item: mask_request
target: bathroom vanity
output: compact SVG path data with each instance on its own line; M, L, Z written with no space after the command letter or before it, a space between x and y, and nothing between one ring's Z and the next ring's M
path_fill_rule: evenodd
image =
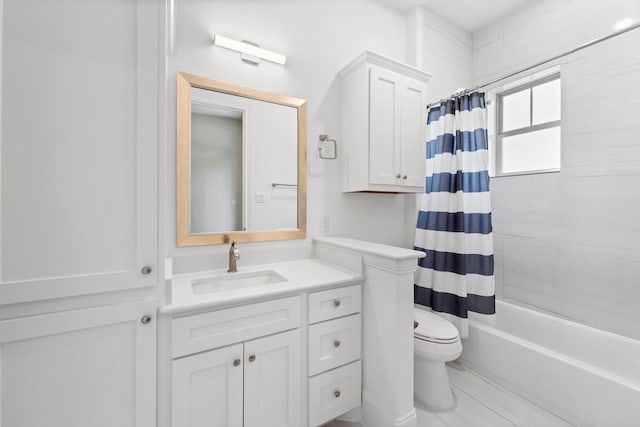
M161 408L170 409L171 414L160 419L172 420L171 426L246 426L271 425L292 426L317 426L359 406L361 402L361 275L315 258L274 264L246 267L238 273L228 273L224 270L193 273L176 276L171 283L172 303L160 309L161 320L169 335L165 347L168 351L159 365L170 383L170 396Z
M412 390L413 370L412 312L413 276L421 252L338 237L315 238L312 257L286 262L238 267L239 273L229 273L224 269L179 274L172 278L167 289L169 303L159 309L159 393L158 418L160 427L241 426L274 425L295 427L318 426L346 413L372 427L415 426L416 421Z

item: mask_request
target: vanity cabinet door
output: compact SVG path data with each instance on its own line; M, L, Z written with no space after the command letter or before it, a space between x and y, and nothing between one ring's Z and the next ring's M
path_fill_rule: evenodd
M0 46L2 67L0 127L1 131L0 234L0 305L156 286L158 277L158 181L159 29L161 2L141 0L127 1L84 0L79 1L2 0Z
M244 395L244 427L265 427L269 426L288 427L297 427L301 425L300 399L301 375L300 330L295 330L251 341L245 342L244 361L245 366Z
M172 365L172 427L178 427L243 427L243 344L237 344L231 346L174 360Z

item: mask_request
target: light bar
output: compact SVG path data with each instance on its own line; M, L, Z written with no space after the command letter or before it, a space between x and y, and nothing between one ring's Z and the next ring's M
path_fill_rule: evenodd
M214 39L213 41L214 45L226 48L232 50L257 58L262 59L282 65L286 64L286 56L281 54L276 53L242 41L239 41L222 36L218 34L214 34Z

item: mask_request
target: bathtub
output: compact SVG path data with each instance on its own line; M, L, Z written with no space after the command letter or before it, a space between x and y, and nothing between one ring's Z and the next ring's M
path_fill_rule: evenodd
M640 426L640 341L631 339L543 313L496 300L496 316L491 325L484 316L471 313L469 321L469 339L463 340L463 353L460 360L462 364L509 390L525 398L577 426L635 427Z

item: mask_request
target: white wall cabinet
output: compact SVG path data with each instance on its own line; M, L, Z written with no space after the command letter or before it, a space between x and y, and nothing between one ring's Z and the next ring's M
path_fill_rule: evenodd
M40 426L63 427L154 427L156 423L156 338L155 301L138 302L76 310L0 321L0 426L5 427L29 427Z
M420 70L370 52L366 52L340 72L341 82L341 102L342 106L341 139L344 158L344 192L384 192L407 193L424 191L426 155L426 103L425 99L426 83L431 75Z
M47 2L36 0L3 0L0 26L2 103L0 119L1 168L0 239L0 305L139 288L156 285L158 278L158 125L159 59L161 2L140 1L66 0Z
M273 329L274 324L280 324L280 330L290 328L292 324L296 329L244 341L204 352L175 358L172 363L172 426L191 427L219 426L232 427L261 427L265 426L296 427L301 426L301 387L302 383L299 296L265 302L197 315L174 319L178 326L173 328L174 336L179 336L187 322L205 342L221 345L222 341L210 341L201 333L205 329L216 335L218 314L224 312L224 317L240 327L234 334L224 336L228 344ZM182 354L181 349L186 348L181 342L174 342L174 354ZM285 313L286 322L275 321L272 314L281 316Z

